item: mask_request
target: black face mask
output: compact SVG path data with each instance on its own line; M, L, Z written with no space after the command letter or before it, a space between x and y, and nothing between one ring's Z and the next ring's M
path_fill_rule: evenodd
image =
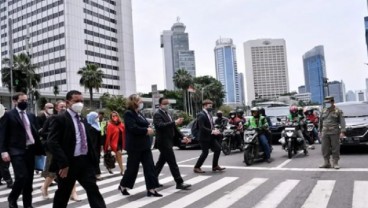
M206 109L208 112L212 112L213 108L208 108Z
M19 102L17 105L17 106L20 110L24 110L27 109L28 105L28 102Z
M222 114L218 113L217 116L218 118L222 118Z

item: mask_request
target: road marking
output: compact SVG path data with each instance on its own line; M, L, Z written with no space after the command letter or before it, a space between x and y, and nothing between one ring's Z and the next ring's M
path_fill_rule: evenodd
M208 208L219 207L224 208L229 207L242 198L258 187L262 184L268 180L269 179L263 178L254 178L245 184L230 192L225 195L204 208Z
M352 208L366 208L368 205L368 199L367 195L368 191L368 181L354 181L353 199L352 204Z
M283 182L276 187L259 202L254 208L276 208L282 201L294 188L299 182L299 180L287 180Z
M323 208L327 207L330 198L335 184L335 180L319 180L321 181L317 181L317 183L303 205L302 208L313 208L317 207L319 208Z
M288 159L282 163L278 166L275 168L281 168L285 166L287 164L293 160L290 159Z
M185 160L178 162L176 163L179 164L184 163L190 161L195 160L199 158L199 157L200 156L196 157ZM213 153L209 153L208 156L214 155L213 154Z
M225 177L221 179L202 188L196 191L177 200L163 207L164 208L176 208L180 207L182 208L187 206L199 200L221 188L234 181L238 178L236 177Z
M120 207L118 208L133 208L142 207L148 204L152 203L165 197L167 197L182 190L176 189L176 186L175 186L162 190L160 190L160 194L164 195L162 196L164 197L145 197L140 199L136 201L131 202ZM186 183L194 185L211 177L209 176L198 176L196 177L191 179L187 181L186 182ZM183 190L186 191L191 191L189 190Z
M258 170L277 171L293 171L312 172L368 172L368 168L342 168L338 169L328 168L329 169L323 168L288 168L268 167L251 167L233 166L223 166L227 168L227 169L244 170ZM192 168L195 166L193 165L187 165L181 164L183 165L179 165L179 167L188 168ZM212 168L212 166L208 165L202 165L201 168Z

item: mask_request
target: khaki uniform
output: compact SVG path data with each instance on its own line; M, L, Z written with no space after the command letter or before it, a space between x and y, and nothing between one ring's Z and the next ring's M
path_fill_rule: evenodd
M340 157L340 133L346 131L345 126L345 120L343 116L343 112L336 107L330 109L324 108L320 117L319 128L320 133L321 131L322 137L322 153L325 160L329 160L332 153L333 160L337 162Z

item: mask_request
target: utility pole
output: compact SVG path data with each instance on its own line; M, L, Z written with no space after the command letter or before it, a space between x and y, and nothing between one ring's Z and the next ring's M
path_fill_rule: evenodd
M12 20L10 17L8 20L8 35L9 53L9 57L10 79L10 98L12 104L13 90L13 56L13 47L12 30ZM12 105L11 106L12 108Z

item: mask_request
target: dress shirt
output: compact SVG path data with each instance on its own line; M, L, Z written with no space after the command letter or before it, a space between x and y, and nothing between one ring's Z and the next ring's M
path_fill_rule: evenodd
M69 109L67 109L67 112L70 114L73 121L75 131L76 135L76 144L74 152L74 156L78 156L82 155L81 150L81 144L82 146L81 139L81 132L79 130L76 116L77 114L73 111ZM82 121L81 123L82 127L84 131L85 131L85 127ZM88 147L87 139L86 142L86 143ZM86 135L87 135L86 132L83 133Z

